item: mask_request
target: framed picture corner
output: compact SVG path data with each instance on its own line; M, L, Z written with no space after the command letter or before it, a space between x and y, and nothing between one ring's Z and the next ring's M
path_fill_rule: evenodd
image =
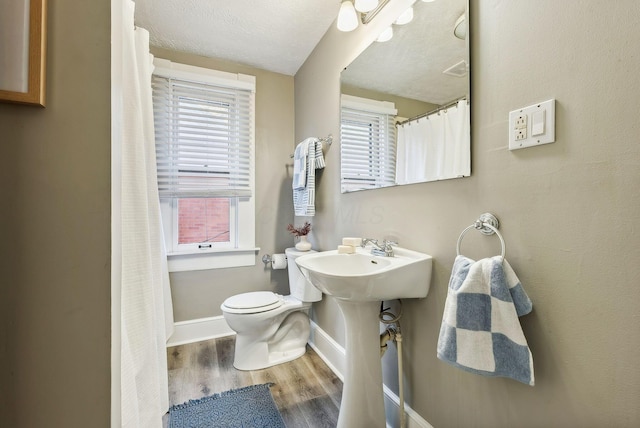
M0 102L15 103L45 107L46 46L46 32L47 0L13 0L0 2Z

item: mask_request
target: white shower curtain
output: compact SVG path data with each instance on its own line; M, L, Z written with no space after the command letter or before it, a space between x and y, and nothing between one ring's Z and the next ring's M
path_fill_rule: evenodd
M407 184L425 181L427 170L427 146L425 143L425 136L427 132L428 121L425 119L414 121L404 125L400 125L397 130L396 165L396 184Z
M397 184L406 184L427 181L439 180L470 175L470 144L469 109L466 100L460 100L456 105L432 114L426 117L411 121L399 126L397 134L397 163L396 172Z
M442 174L444 178L458 177L464 175L469 175L470 171L470 110L466 100L459 100L456 106L449 107L442 113L444 124L444 158Z
M168 382L166 352L166 339L171 333L173 318L169 287L169 280L162 231L157 184L151 87L152 58L149 52L148 31L138 28L134 30L134 3L130 0L114 0L112 4L112 236L112 412L112 427L162 427L162 416L168 409Z

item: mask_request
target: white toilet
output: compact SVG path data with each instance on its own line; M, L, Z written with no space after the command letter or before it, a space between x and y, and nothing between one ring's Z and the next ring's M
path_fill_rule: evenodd
M229 327L237 333L235 346L234 367L240 370L257 370L296 359L304 354L310 333L310 323L308 315L311 303L322 299L322 293L305 278L295 262L296 258L309 252L301 252L292 247L285 250L291 295L283 296L267 291L252 292L235 295L225 300L221 306L224 317Z

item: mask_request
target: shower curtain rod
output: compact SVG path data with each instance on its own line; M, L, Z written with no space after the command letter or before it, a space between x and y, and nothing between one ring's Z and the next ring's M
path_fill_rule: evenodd
M439 107L433 110L402 121L396 123L396 126L404 125L405 124L431 115L432 114L437 113L442 110L445 110L450 107L457 104L460 100L467 100L467 95L461 97Z

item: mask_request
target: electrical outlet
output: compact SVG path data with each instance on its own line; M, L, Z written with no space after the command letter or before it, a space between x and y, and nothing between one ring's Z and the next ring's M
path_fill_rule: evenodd
M555 98L547 101L512 111L509 114L509 149L514 150L551 143L555 142Z

